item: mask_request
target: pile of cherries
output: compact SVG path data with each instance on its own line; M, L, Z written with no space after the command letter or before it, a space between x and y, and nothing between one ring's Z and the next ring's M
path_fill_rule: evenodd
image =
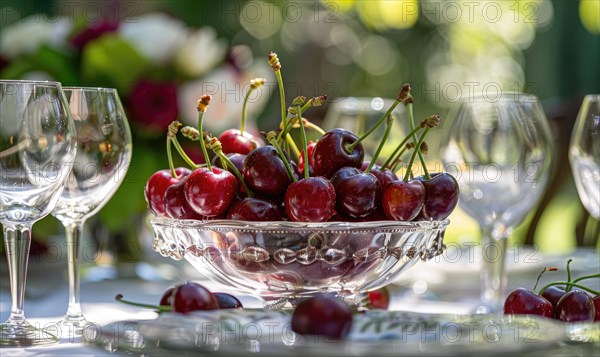
M294 99L287 110L281 71L281 65L276 54L270 53L267 59L278 80L282 112L280 129L263 134L264 138L256 137L245 131L246 106L250 93L264 84L266 79L259 78L252 80L244 102L240 129L231 129L224 132L217 138L203 131L203 118L212 97L203 95L198 102L198 127L184 127L178 122L171 123L167 137L167 151L170 169L158 171L149 178L145 188L145 195L150 211L156 215L180 219L208 220L213 219L231 219L249 221L276 221L287 220L304 222L401 220L444 220L455 208L459 197L457 181L448 173L428 173L422 156L427 153L427 145L424 139L428 132L439 124L440 116L433 115L415 124L412 113L413 101L408 84L404 84L395 102L379 120L360 137L347 130L339 128L325 132L301 115L311 107L322 105L326 98L322 96L309 99L301 96ZM376 163L394 121L391 113L398 104L406 105L411 131L382 165ZM387 129L376 152L369 162L364 162L365 153L362 142L384 123ZM200 164L193 162L179 144L177 134L199 143L205 162ZM174 168L171 152L173 146L190 168ZM405 152L410 154L404 177L400 178L395 174ZM412 165L419 160L425 175L413 178ZM307 142L307 130L322 136L315 142ZM293 130L301 135L300 149L290 134ZM215 154L209 156L209 149Z
M583 322L600 321L600 292L594 290L580 284L581 281L593 278L600 278L600 274L593 274L580 277L572 280L569 266L571 259L567 263L567 281L558 281L550 283L546 285L536 293L537 281L532 292L524 288L519 288L512 292L507 298L504 305L504 314L525 314L538 315L566 322ZM538 278L538 283L542 274L546 271L556 271L556 268L544 269Z

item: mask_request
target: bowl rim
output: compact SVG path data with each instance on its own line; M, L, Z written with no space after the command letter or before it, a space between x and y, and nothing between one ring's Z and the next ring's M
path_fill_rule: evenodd
M449 225L450 221L446 219L439 221L394 221L350 222L337 221L323 222L303 222L281 221L266 221L260 222L223 219L213 220L185 220L156 216L152 216L150 221L153 226L157 226L165 228L194 229L205 231L280 231L284 232L289 231L298 231L333 232L368 231L413 231L444 230Z

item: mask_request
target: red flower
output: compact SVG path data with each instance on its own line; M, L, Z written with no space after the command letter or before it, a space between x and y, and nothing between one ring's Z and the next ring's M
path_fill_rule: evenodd
M97 23L91 24L81 32L71 37L70 42L77 50L81 51L85 46L89 42L100 37L105 33L109 32L113 32L117 30L119 25L115 22L109 22L104 20Z
M175 84L171 82L154 82L143 79L137 83L130 93L128 103L132 119L145 128L152 130L156 130L165 133L170 123L176 119L178 115L177 88Z

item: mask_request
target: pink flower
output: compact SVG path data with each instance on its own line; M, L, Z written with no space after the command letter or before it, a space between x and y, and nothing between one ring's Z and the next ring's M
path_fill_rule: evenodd
M165 133L170 123L177 118L178 114L177 87L173 82L154 82L146 79L142 79L135 85L130 94L128 101L131 117L135 121L146 129Z
M85 29L83 31L76 34L71 37L70 42L77 50L81 51L85 46L89 42L98 38L104 34L108 32L113 32L117 30L119 25L115 22L111 22L103 20L103 21L97 23L91 24Z

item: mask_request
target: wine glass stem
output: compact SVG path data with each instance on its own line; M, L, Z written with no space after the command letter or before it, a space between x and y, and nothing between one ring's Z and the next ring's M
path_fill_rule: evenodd
M4 225L4 235L5 247L8 265L10 283L10 287L12 304L10 316L8 321L16 323L24 323L25 319L23 307L26 282L26 277L31 239L31 225L16 225L14 226Z
M508 237L504 228L499 226L490 226L488 227L482 227L481 231L483 239L482 253L483 257L483 268L481 278L481 301L487 313L494 312L499 312L501 308L501 299L505 289L506 284L505 263L505 259Z
M80 239L83 229L84 221L75 221L65 224L65 225L68 260L69 299L66 316L66 320L75 320L82 319L83 315L81 311L80 300L80 285L79 262L79 253Z

